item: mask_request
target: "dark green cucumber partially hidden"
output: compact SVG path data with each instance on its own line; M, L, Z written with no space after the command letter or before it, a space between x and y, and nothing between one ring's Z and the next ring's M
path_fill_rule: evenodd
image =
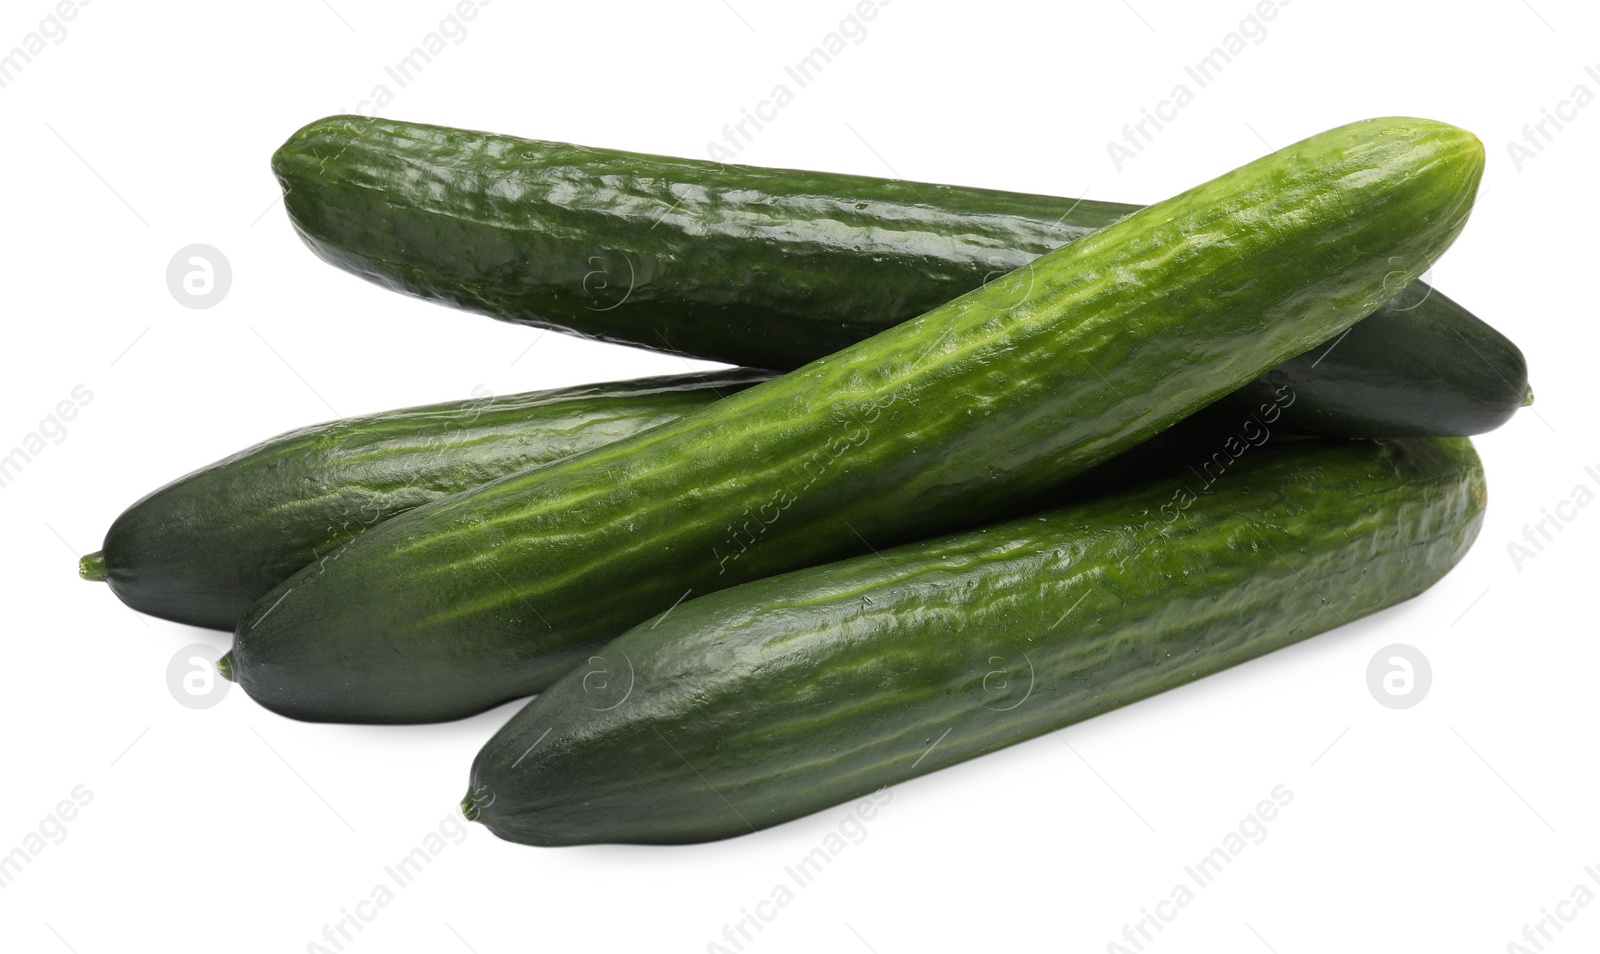
M186 624L232 630L254 602L295 573L376 524L418 506L512 473L598 447L673 420L771 376L766 372L738 369L471 399L329 422L286 433L202 468L147 495L115 519L100 551L85 557L79 567L84 578L105 580L124 603L141 612Z
M1515 344L1432 287L1417 281L1342 335L1278 366L1217 403L1245 415L1253 408L1277 400L1283 407L1283 421L1275 426L1286 433L1347 437L1466 436L1487 432L1506 422L1518 408L1533 403L1524 356Z
M231 668L251 697L284 715L313 720L411 722L455 718L544 688L615 635L691 596L976 523L1116 455L1353 323L1386 299L1397 266L1406 283L1446 249L1466 220L1483 166L1482 144L1465 130L1424 120L1388 119L1356 123L1320 134L1132 215L911 321L650 431L402 514L368 531L288 580L254 606L238 627Z
M758 168L584 147L381 119L335 116L294 133L272 159L293 225L317 256L385 287L500 318L600 339L742 365L789 370L907 320L1138 210L1139 206L836 174ZM1401 295L1352 328L1336 348L1323 345L1281 366L1259 392L1287 386L1298 398L1285 430L1352 436L1462 435L1485 432L1503 423L1528 397L1525 361L1512 342L1424 283L1405 288L1397 269L1389 292Z
M621 636L531 702L489 741L474 761L464 811L504 839L536 845L698 842L769 827L1105 712L1241 663L1412 597L1428 588L1460 560L1479 531L1486 498L1481 464L1466 438L1288 442L1250 451L1194 505L1171 517L1166 508L1173 488L1193 479L1181 463L1139 486L1014 521L748 583L691 600Z

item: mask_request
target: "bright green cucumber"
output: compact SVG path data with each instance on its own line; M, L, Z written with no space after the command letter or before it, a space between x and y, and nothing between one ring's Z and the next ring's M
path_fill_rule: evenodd
M101 550L82 559L79 570L86 578L106 580L121 601L140 612L193 625L233 630L250 605L294 573L382 521L420 505L512 473L598 447L677 418L771 376L765 372L736 369L467 400L340 420L292 431L197 470L144 497L114 520Z
M1184 465L1139 486L1022 519L756 581L691 600L619 637L530 703L490 740L475 759L464 810L502 838L540 846L604 842L685 843L732 836L786 821L1105 712L1251 659L1412 597L1431 586L1459 561L1478 533L1486 500L1482 469L1468 439L1288 442L1252 451L1176 520L1162 514L1172 487L1193 480Z
M582 147L390 120L340 116L314 122L291 137L272 159L292 223L316 255L383 286L501 318L605 340L750 366L789 370L906 320L1138 210L1138 206L834 174L757 168ZM1298 397L1283 429L1353 436L1478 434L1504 422L1528 397L1526 364L1513 343L1455 303L1418 282L1358 325L1331 351L1324 344L1284 364L1257 392L1287 387Z
M460 717L545 687L602 643L683 599L775 573L822 563L979 521L1121 452L1358 320L1388 296L1385 280L1411 279L1446 249L1466 220L1484 163L1481 142L1456 127L1421 119L1363 121L1312 137L1120 221L909 322L648 432L408 512L375 527L262 597L238 628L232 667L245 690L270 709L302 719L401 722Z

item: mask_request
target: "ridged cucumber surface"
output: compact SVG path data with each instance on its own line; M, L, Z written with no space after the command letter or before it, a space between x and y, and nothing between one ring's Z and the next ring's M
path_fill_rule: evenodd
M139 612L192 625L233 630L252 604L294 573L381 522L416 507L506 475L586 451L673 420L771 376L766 372L737 369L470 399L329 422L288 432L179 478L136 502L113 522L101 550L82 559L79 570L86 578L104 580L124 603Z
M1047 732L1233 666L1404 600L1428 588L1460 560L1480 529L1486 496L1481 464L1466 438L1287 442L1252 450L1175 520L1165 510L1172 489L1194 479L1181 463L1137 486L1017 520L756 581L686 602L614 640L520 711L477 755L463 809L502 838L541 846L607 842L682 843L729 837L783 822Z
M682 600L759 577L830 561L980 521L1127 449L1359 319L1383 301L1398 268L1407 282L1443 252L1464 224L1482 171L1483 145L1465 130L1423 119L1367 120L1319 134L1148 208L906 323L648 432L418 508L379 525L263 596L238 627L232 668L247 693L276 712L311 720L402 722L457 718L547 686L603 642Z
M338 116L313 122L289 138L272 160L293 226L320 258L386 287L501 318L610 341L744 365L789 370L911 318L1138 210L1140 206L846 175L730 165L547 142L384 119ZM1398 272L1389 289L1399 295L1356 326L1331 351L1323 343L1256 384L1261 393L1288 386L1299 406L1283 425L1292 430L1353 436L1477 434L1502 424L1528 397L1526 362L1511 341L1423 282L1405 288Z

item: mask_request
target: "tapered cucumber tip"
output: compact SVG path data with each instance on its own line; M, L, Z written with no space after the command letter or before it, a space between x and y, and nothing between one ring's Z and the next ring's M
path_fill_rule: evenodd
M1522 404L1523 407L1528 407L1533 405L1535 400L1534 392L1531 385L1527 386Z
M230 682L237 682L233 664L233 652L229 651L219 658L216 664L216 668L219 675L226 680Z
M469 821L478 822L481 814L476 800L470 793L461 800L460 805L464 817Z
M80 558L78 568L79 576L85 580L103 583L106 579L106 567L103 552L97 551Z

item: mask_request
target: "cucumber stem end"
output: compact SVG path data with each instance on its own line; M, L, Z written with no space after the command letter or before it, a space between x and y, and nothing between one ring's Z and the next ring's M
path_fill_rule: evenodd
M216 664L216 668L219 675L227 681L236 683L237 680L233 665L233 652L229 651L219 658Z
M104 582L106 578L106 568L105 559L102 551L96 551L80 558L78 566L79 575L82 579L95 582Z
M468 821L478 821L480 816L480 812L476 801L470 793L462 799L460 804L463 815Z

